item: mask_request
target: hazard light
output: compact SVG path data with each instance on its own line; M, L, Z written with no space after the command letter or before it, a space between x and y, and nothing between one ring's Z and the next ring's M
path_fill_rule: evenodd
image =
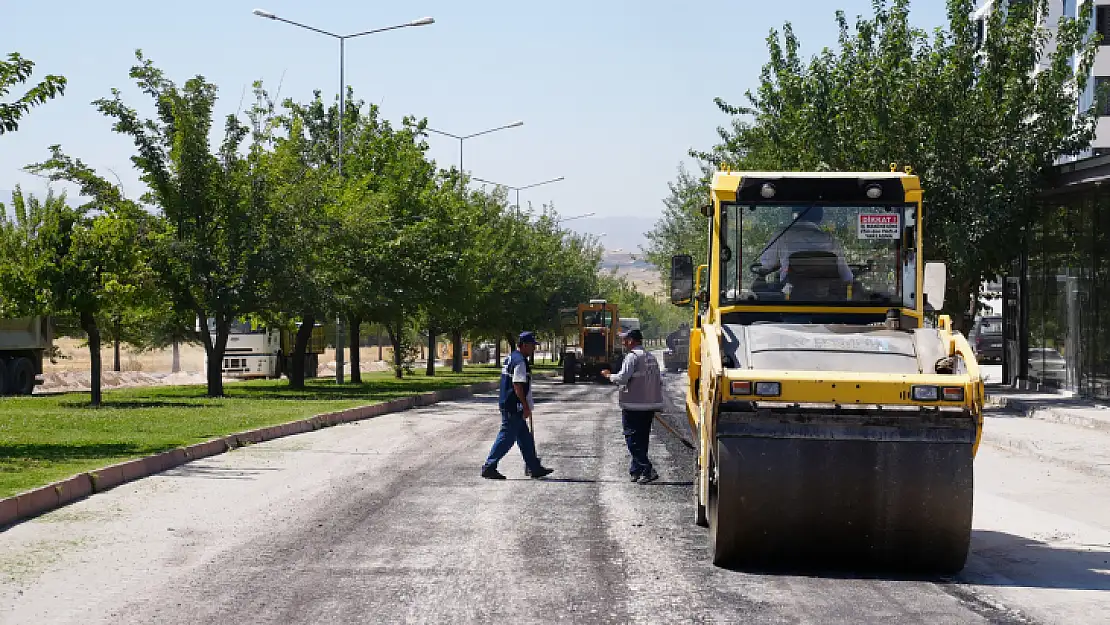
M750 395L752 394L752 383L748 381L732 381L730 386L731 394L739 396Z
M964 389L961 387L944 387L942 393L943 401L956 402L962 402L964 399Z

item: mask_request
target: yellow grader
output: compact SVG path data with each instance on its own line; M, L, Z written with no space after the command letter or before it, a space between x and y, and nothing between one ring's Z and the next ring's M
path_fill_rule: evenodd
M763 569L816 561L837 567L870 564L931 573L955 573L963 568L969 547L973 500L973 461L981 438L984 389L971 347L943 315L932 328L925 325L926 315L943 307L945 268L942 263L922 264L922 190L917 176L891 168L889 173L802 173L716 172L711 183L711 202L703 209L710 222L706 281L695 291L694 261L688 254L671 259L672 303L694 307L686 412L698 444L695 497L696 523L709 527L712 561L721 566Z
M602 299L595 299L586 304L579 304L577 309L568 309L564 314L563 330L568 340L561 354L564 383L573 383L579 380L599 379L601 371L607 369L618 371L623 360L623 350L618 337L620 330L620 320L617 306Z

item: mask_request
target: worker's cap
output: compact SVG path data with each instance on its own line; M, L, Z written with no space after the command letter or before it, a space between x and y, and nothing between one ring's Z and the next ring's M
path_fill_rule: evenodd
M642 341L643 337L642 332L638 329L633 329L626 332L620 333L620 338L627 338L638 341Z
M530 331L524 331L519 335L518 340L518 344L536 344L536 338L534 332Z

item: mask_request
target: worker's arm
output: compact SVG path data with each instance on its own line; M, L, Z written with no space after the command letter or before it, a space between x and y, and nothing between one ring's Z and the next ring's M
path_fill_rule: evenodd
M854 277L853 273L846 263L844 250L843 249L839 242L834 240L835 251L834 251L837 257L839 274L842 281L846 283L853 281Z
M763 269L767 270L771 270L779 267L779 251L781 243L781 239L766 249L760 258L760 264Z
M613 383L619 385L624 385L628 383L631 377L635 367L635 361L637 357L636 352L630 352L623 360L621 369L619 373L608 376L609 380Z
M523 408L525 418L530 418L532 411L527 396L524 383L514 382L514 391Z
M522 362L512 371L512 376L514 391L523 408L525 418L530 418L532 413L530 403L528 400L525 385L527 381L527 367L526 363Z

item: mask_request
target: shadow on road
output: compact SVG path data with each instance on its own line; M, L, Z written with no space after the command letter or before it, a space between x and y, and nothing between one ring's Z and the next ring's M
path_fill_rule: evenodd
M957 582L989 586L1110 591L1110 545L1092 545L1088 547L1080 545L1053 545L1033 539L995 531L975 530L972 539L972 557L967 568L958 576Z
M596 484L627 484L632 485L627 479L591 479L567 477L565 478L543 478L542 481L546 482L569 483ZM643 485L635 484L635 486L651 487L670 486L688 487L693 485L693 481L658 481Z
M1031 588L1110 591L1110 545L1077 546L1056 546L1032 539L995 531L975 530L972 535L971 551L966 568L955 576L923 575L899 564L882 564L856 560L831 563L815 561L781 560L773 567L739 567L731 570L738 572L782 576L794 576L835 580L844 579L927 582L942 585L968 585Z

